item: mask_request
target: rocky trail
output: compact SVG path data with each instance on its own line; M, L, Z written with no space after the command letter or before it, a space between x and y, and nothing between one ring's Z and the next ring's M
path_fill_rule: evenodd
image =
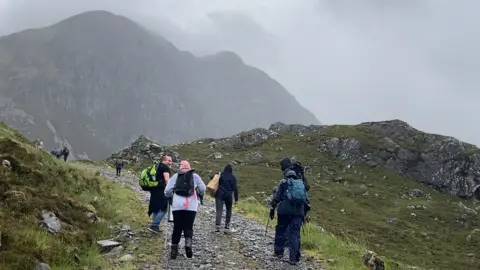
M272 257L273 247L274 228L270 225L265 236L265 226L234 212L232 216L232 222L230 231L214 232L215 206L213 202L205 199L204 204L199 206L194 226L193 249L193 258L189 259L185 257L183 236L180 243L179 254L176 260L169 260L170 241L173 223L165 222L161 223L161 232L157 237L143 228L136 232L132 232L141 244L142 237L149 238L158 237L158 249L150 249L144 253L149 252L153 254L136 254L134 250L129 252L125 251L118 253L118 257L131 260L137 269L149 270L160 269L323 269L320 261L304 254L300 263L296 265L291 265L287 262L288 256L288 247L283 260ZM145 198L145 202L148 203L149 193L141 190L137 183L137 177L128 172L122 172L122 177L116 177L114 169L109 167L87 166L89 170L98 171L102 175L113 181L127 186L137 191ZM167 239L163 232L167 229ZM156 252L164 254L154 254Z

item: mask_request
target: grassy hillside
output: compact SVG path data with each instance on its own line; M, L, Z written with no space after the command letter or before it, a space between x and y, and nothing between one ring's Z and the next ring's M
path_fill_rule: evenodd
M32 144L17 132L0 123L0 161L8 160L11 168L0 166L0 225L1 239L0 252L0 269L34 269L39 262L47 263L53 269L111 269L109 262L103 260L96 245L96 241L109 238L112 233L111 225L128 224L133 227L143 225L145 215L144 205L136 193L122 186L111 184L104 178L81 169L78 165L71 165L55 159L49 153L35 149ZM52 211L62 223L59 233L49 233L38 224L41 219L42 211Z
M218 140L208 139L170 147L169 151L178 152L181 158L186 158L207 178L208 172L221 170L227 163L232 163L239 182L240 192L242 199L254 197L260 204L269 195L273 186L277 185L282 175L278 165L279 160L285 156L296 156L303 164L311 167L311 172L307 175L312 187L310 193L312 208L311 216L314 222L338 237L368 248L392 260L421 267L439 269L478 269L477 253L480 247L480 220L475 209L477 202L443 194L378 166L374 168L366 166L343 163L330 155L317 150L321 144L332 137L345 138L354 138L362 143L364 147L375 148L379 138L385 137L372 129L358 126L331 126L312 132L305 131L302 135L295 135L291 132L281 132L277 135L255 141L257 131L245 132L234 138L226 138ZM336 260L338 264L353 257L361 256L323 243L309 248L324 258ZM266 222L267 212L258 208L258 204L250 203L242 209ZM426 146L421 143L409 144L410 148ZM406 142L393 140L400 145ZM135 163L132 168L142 167Z

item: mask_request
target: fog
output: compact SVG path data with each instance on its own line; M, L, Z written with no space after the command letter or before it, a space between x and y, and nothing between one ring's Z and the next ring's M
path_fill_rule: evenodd
M255 1L233 0L139 0L135 1L117 0L0 0L0 34L7 34L27 28L46 26L72 15L89 10L102 9L126 16L160 33L181 49L189 50L198 55L211 53L222 50L230 50L239 54L246 63L262 69L285 86L303 105L309 109L325 124L353 124L365 121L400 119L421 130L453 136L480 145L480 128L474 120L480 98L479 84L480 58L480 17L474 15L480 9L480 2L471 0L455 1L438 0L408 1L355 1L273 0Z

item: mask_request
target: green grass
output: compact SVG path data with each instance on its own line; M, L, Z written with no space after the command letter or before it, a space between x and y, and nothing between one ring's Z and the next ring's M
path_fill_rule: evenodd
M361 257L367 250L360 245L356 244L345 239L341 239L330 233L319 229L313 223L309 223L302 227L301 236L301 245L304 252L317 258L320 258L327 269L337 269L342 270L357 269L361 269L365 268L362 263ZM275 230L276 220L267 221L269 209L263 205L255 201L242 201L233 208L236 211L244 214L248 217L266 225L268 224L268 230ZM386 269L409 269L392 261L383 259L385 263Z
M324 259L335 259L338 269L338 265L356 265L349 263L358 261L361 255L355 252L357 245L376 252L389 260L414 266L438 269L438 265L443 265L445 269L471 269L477 267L479 262L475 257L465 255L475 253L480 249L480 234L474 234L470 241L466 240L473 230L480 227L480 219L477 215L468 213L452 203L461 202L468 207L475 208L476 201L469 201L440 193L385 169L357 165L350 167L329 155L317 150L322 143L332 137L345 138L354 138L361 142L363 151L372 151L381 147L378 142L383 136L364 126L332 126L318 132L298 136L282 133L276 138L272 138L255 146L234 149L222 148L221 143L214 149L209 148L207 141L174 146L171 149L190 161L207 181L207 172L220 170L227 164L235 160L234 171L238 179L241 198L253 197L262 202L282 177L278 164L279 160L285 156L295 156L305 165L312 166L312 173L307 175L311 188L310 194L312 207L311 216L313 221L335 236L334 238L323 238L318 236L317 244L305 244L313 247L312 252L318 254ZM402 198L403 194L414 188L419 189L431 194L431 200L424 198ZM253 152L259 152L263 158L257 162L250 162L246 156ZM427 145L396 141L399 145L423 149ZM221 159L206 158L217 150L224 155ZM413 205L424 205L427 209L419 210L409 209ZM256 213L261 210L247 206L246 210ZM341 183L333 181L338 177L344 178ZM394 223L387 222L387 218L396 218ZM245 140L248 133L243 134Z
M133 227L143 226L146 221L145 206L138 194L123 186L112 184L102 177L82 169L82 164L68 164L52 157L49 153L35 149L33 145L18 132L0 122L0 160L10 160L12 170L0 166L0 227L1 235L0 258L0 269L33 269L38 262L45 262L55 269L114 269L109 261L102 259L95 241L109 238L112 233L110 225L127 224ZM53 211L62 222L62 230L56 236L41 229L37 223L42 210ZM93 211L99 218L99 222L91 223L86 215Z

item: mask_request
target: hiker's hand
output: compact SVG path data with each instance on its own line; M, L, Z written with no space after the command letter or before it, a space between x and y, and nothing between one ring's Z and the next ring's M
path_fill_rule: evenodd
M306 216L305 219L306 220L303 222L308 223L310 222L310 216Z
M270 210L269 216L271 220L273 220L275 215L275 210L276 209L272 208Z

